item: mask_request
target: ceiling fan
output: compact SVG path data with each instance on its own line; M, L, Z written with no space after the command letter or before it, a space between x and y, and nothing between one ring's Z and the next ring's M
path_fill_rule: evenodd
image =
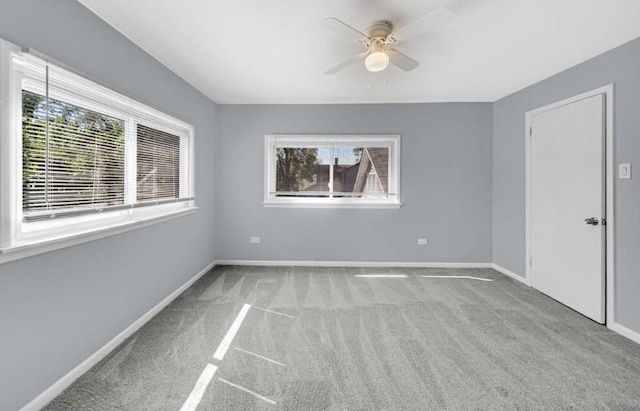
M396 30L390 21L378 21L366 29L368 35L334 17L324 19L322 24L326 28L363 44L366 48L365 52L358 54L324 72L328 75L333 75L357 61L364 59L365 68L371 72L377 72L385 70L390 63L405 71L411 71L419 65L418 61L396 50L391 46L432 29L438 25L451 19L454 13L450 8L440 7Z

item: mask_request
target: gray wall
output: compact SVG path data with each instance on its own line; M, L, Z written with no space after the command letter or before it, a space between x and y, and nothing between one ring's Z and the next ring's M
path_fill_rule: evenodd
M216 140L216 207L217 259L222 260L308 260L339 261L426 262L491 262L492 254L491 235L491 161L492 103L464 103L454 104L264 106L219 106L222 121L220 134ZM401 199L403 206L397 210L263 208L264 135L270 133L333 134L401 134ZM429 244L425 247L416 245L417 237L428 237ZM260 245L249 244L249 236L261 236Z
M524 274L524 111L612 82L616 82L616 162L632 162L640 156L640 39L494 103L319 106L216 106L73 0L1 0L0 36L17 44L33 47L114 87L188 121L196 126L197 191L199 211L194 215L0 266L0 409L17 409L35 397L212 261L217 259L445 262L495 262L519 274ZM398 133L402 135L402 208L398 210L293 209L263 208L263 135L270 133ZM640 178L617 183L617 264L618 322L640 333L640 274L640 218ZM261 236L261 245L249 245L248 236ZM428 247L416 246L417 237L428 237Z
M193 215L58 251L0 265L0 410L13 410L23 406L88 357L185 282L214 260L213 220L214 216L213 145L217 112L215 105L76 2L72 0L2 0L0 7L0 37L21 45L30 46L129 94L188 121L196 127L196 165L198 213Z
M640 38L631 42L498 101L494 105L493 124L493 258L494 262L520 275L525 275L525 112L611 83L615 84L614 115L615 163L631 163L640 168ZM616 180L615 186L616 274L616 322L640 333L640 174L636 173L632 180Z

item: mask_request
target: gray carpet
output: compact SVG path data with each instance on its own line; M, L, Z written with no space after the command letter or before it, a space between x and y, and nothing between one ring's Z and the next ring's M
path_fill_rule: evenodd
M555 301L491 269L393 269L219 266L210 272L47 406L46 410L180 410L207 364L219 367L203 394L198 410L606 410L640 410L640 346L612 332ZM212 357L245 303L252 305L222 361ZM467 279L424 278L420 275L463 275L494 279L490 282ZM407 278L358 278L354 274L405 273ZM268 312L259 308L272 310L295 318Z

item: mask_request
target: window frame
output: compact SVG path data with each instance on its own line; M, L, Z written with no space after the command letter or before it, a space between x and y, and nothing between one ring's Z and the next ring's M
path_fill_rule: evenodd
M265 136L264 159L264 207L307 208L360 208L383 209L397 209L401 207L400 196L400 144L401 138L400 134L380 135L365 134L359 135L313 135L291 134L269 134ZM276 148L287 147L308 148L335 146L380 147L388 147L390 151L388 178L388 191L390 195L386 198L350 198L329 196L325 198L308 198L294 197L290 198L276 197Z
M194 159L195 131L192 125L96 82L36 52L24 50L0 38L0 102L0 128L0 263L17 259L116 234L193 213L197 210L195 199L195 168ZM62 218L31 221L24 216L22 202L23 191L22 172L22 90L40 93L44 90L45 84L24 73L23 66L41 60L47 61L54 67L58 78L64 80L49 89L50 98L81 106L125 121L124 179L130 182L124 186L124 204L114 209L109 208ZM138 124L180 136L180 181L179 198L168 200L159 198L151 201L136 201L136 128Z

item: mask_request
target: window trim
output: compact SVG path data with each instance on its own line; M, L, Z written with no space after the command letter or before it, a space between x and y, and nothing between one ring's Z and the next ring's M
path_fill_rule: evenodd
M0 264L6 262L98 239L195 213L197 209L195 201L195 131L193 126L166 113L93 80L35 52L29 52L0 38L0 101L6 102L0 106ZM68 94L73 97L67 102L74 104L87 98L88 104L82 103L83 107L100 111L125 120L127 128L135 127L138 123L179 136L181 144L180 165L180 201L151 200L152 206L134 206L126 202L131 196L125 191L125 204L112 210L90 214L83 213L62 219L55 223L51 220L27 222L23 220L22 201L22 101L23 77L25 89L32 90L39 85L20 73L20 61L27 61L31 59L48 60L61 75L71 80L71 85L55 91L54 95ZM136 173L135 164L130 162L131 152L135 157L135 150L125 150L125 173ZM124 138L135 140L135 136L127 130ZM96 100L96 94L100 94L101 98ZM84 89L87 93L78 95Z
M400 161L401 155L400 150L401 136L397 134L374 135L370 134L334 135L273 134L269 134L265 136L264 159L264 192L263 207L292 208L350 208L373 209L397 209L401 207L400 196L400 172L401 166ZM359 143L366 145L375 142L379 143L381 147L389 147L390 153L389 192L395 193L394 198L376 199L334 198L276 198L274 194L275 190L275 179L276 147L282 147L283 143L297 147L313 147Z

